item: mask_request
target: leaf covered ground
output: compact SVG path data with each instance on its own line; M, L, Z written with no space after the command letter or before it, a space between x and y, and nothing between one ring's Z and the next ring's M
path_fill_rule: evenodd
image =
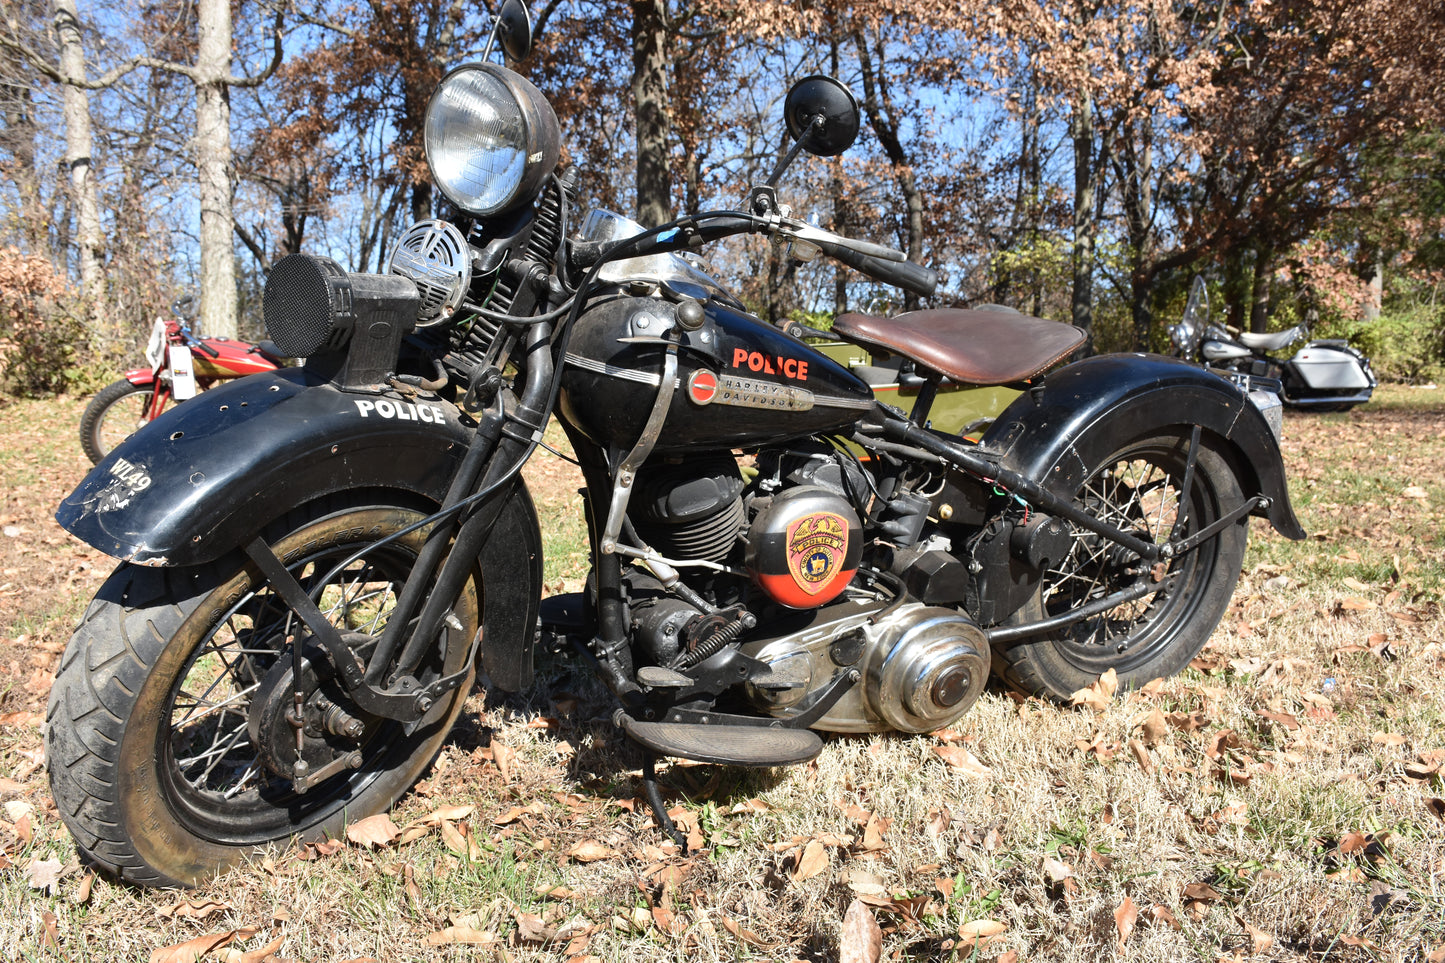
M136 891L82 868L46 790L40 726L49 680L77 615L112 563L57 529L50 512L87 467L75 441L81 402L16 403L0 410L0 531L0 942L10 958L82 960L764 960L1445 960L1445 663L1440 605L1445 594L1445 392L1390 387L1368 406L1346 414L1287 416L1284 445L1294 501L1311 539L1291 544L1256 524L1244 574L1226 619L1188 672L1131 694L1111 693L1107 677L1065 709L991 690L956 727L925 737L834 737L813 765L759 773L675 764L661 779L672 813L694 845L685 857L653 826L639 795L639 758L610 726L604 693L562 659L545 659L541 683L518 697L479 690L433 770L391 813L353 824L343 838L263 857L196 891ZM530 475L549 529L578 532L574 474L551 458ZM566 536L550 541L549 586L575 586L583 558Z

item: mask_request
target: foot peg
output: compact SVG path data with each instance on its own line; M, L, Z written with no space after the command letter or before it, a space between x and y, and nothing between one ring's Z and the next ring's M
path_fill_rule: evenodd
M689 676L671 669L658 666L645 666L637 670L636 676L639 683L650 688L686 688L694 685L696 680Z

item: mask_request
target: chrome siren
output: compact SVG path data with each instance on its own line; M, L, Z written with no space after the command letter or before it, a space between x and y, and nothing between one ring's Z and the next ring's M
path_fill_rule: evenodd
M439 220L428 220L414 224L402 238L388 261L386 272L411 279L418 287L421 298L421 308L417 323L419 327L435 323L448 317L457 311L466 297L471 279L471 252L461 231L449 223Z

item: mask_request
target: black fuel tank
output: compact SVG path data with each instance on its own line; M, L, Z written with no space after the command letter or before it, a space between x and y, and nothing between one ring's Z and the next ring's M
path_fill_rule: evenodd
M695 331L681 331L676 387L655 453L754 446L848 427L876 404L868 386L841 365L762 321L711 300L705 306L703 324ZM663 336L673 339L679 330L674 304L655 298L617 297L590 308L579 319L568 350L560 400L560 415L594 442L628 448L637 441L656 398L664 356Z

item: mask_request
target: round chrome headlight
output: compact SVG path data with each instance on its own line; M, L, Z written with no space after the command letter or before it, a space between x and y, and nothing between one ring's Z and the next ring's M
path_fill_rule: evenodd
M554 170L559 156L560 131L556 116L546 98L532 83L509 69L489 64L469 64L454 69L441 82L428 105L424 129L424 146L433 178L444 195L459 208L474 216L486 217L504 213L533 198L545 178Z

